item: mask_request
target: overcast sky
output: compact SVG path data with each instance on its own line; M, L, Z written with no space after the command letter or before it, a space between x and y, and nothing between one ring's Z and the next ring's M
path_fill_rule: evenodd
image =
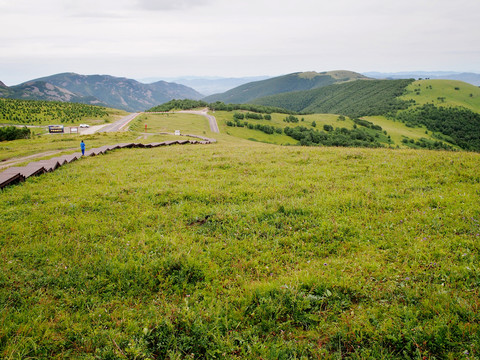
M201 76L235 77L265 75L275 76L300 71L323 71L344 69L360 72L374 71L389 72L420 70L470 71L480 73L480 0L218 0L0 0L1 27L0 38L0 81L11 86L31 79L63 72L74 72L82 74L106 74L138 79L150 77Z

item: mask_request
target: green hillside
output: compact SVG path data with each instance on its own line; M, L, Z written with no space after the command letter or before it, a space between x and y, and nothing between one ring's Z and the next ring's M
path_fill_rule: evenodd
M478 310L480 237L478 153L404 150L284 147L241 140L219 133L217 144L116 150L100 156L86 158L0 192L0 359L316 359L476 359L480 354L480 314ZM105 137L105 146L114 139Z
M252 103L261 105L282 107L299 112L324 113L329 113L340 114L352 117L356 117L376 115L383 115L387 113L394 112L399 109L406 109L409 105L408 101L397 99L405 92L405 88L414 80L359 80L346 83L332 85L317 89L277 95L254 100Z
M480 88L476 86L460 81L448 80L421 80L411 83L406 89L406 94L400 98L404 100L414 100L416 104L420 105L429 104L433 104L436 106L446 107L451 106L455 107L458 106L464 107L475 112L480 113Z
M386 116L391 121L401 121L407 126L426 130L426 135L430 135L438 145L438 141L447 142L457 147L468 150L480 151L480 89L474 86L457 81L445 80L428 80L424 81L402 80L376 80L374 81L357 81L344 84L337 84L314 90L276 95L255 100L253 103L268 106L283 106L288 109L299 112L330 113L347 115L353 118ZM418 140L405 137L400 140L405 144L414 147L431 147L427 136Z
M320 73L312 72L295 73L282 76L260 81L248 83L230 90L224 93L208 96L202 100L209 102L220 101L226 103L248 103L258 98L276 94L305 90L314 89L337 83L347 82L359 79L369 79L361 74L348 71L333 71Z

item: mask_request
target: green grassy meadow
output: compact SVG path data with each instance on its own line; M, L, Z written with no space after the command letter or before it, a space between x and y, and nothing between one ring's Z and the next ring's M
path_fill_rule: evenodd
M408 146L401 141L405 138L417 140L424 138L434 141L435 139L431 132L427 131L425 127L408 127L403 122L390 120L383 116L367 116L362 118L376 125L380 125L387 134L381 134L381 140L384 146L389 147L408 148ZM283 128L288 127L302 126L308 129L316 129L322 132L324 125L329 125L335 128L342 128L353 129L355 124L353 120L347 117L341 118L337 115L331 114L316 114L300 115L296 116L301 120L297 123L287 123L282 120L288 115L274 113L271 120L257 120L249 119L245 121L255 124L258 123ZM213 114L216 118L222 133L238 138L279 145L295 145L299 142L284 134L266 134L260 131L246 128L234 127L230 127L226 125L227 121L231 121L235 112L218 111ZM390 136L392 142L387 142L387 136ZM368 129L365 131L375 134L377 133ZM316 126L311 126L314 121ZM238 111L245 113L245 111Z
M150 115L136 123L155 132L172 131L197 118L192 131L219 139L217 144L172 146L150 149L123 149L78 161L0 192L0 359L428 359L480 359L480 195L479 154L470 152L281 146L237 139L225 125L227 113L216 112L221 134L212 135L204 118ZM117 135L91 135L98 146L127 141L124 137L139 137L139 132ZM336 122L336 117L314 116L315 121ZM283 121L275 115L271 122Z
M414 82L407 87L407 94L400 98L404 100L414 100L419 105L427 104L428 103L437 106L461 106L478 113L480 112L480 88L476 86L460 81L448 80L419 80Z
M204 117L192 114L182 113L173 113L151 114L146 113L141 115L135 120L135 124L131 128L134 130L144 132L145 130L145 125L147 125L147 132L158 133L166 132L170 133L174 133L175 130L179 130L183 133L189 133L200 135L206 133L209 129L208 120Z

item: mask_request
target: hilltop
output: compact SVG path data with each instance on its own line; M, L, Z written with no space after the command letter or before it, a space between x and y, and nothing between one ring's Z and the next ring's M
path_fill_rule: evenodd
M297 91L314 89L337 83L347 82L362 79L369 79L366 77L357 73L349 71L340 71L320 72L322 73L312 72L299 72L255 82L251 82L240 86L221 94L210 95L202 100L209 102L220 101L226 103L248 103L258 98L283 93Z
M424 79L458 80L464 82L471 84L471 85L480 86L480 74L465 72L461 73L459 72L455 72L441 71L437 72L417 71L412 72L383 73L379 72L367 72L363 75L378 79L403 79L407 78Z

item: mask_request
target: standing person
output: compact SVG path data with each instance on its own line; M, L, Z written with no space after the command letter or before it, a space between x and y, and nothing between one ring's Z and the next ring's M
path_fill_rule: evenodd
M85 145L84 141L82 140L80 144L82 155L83 157L84 155L86 146Z

